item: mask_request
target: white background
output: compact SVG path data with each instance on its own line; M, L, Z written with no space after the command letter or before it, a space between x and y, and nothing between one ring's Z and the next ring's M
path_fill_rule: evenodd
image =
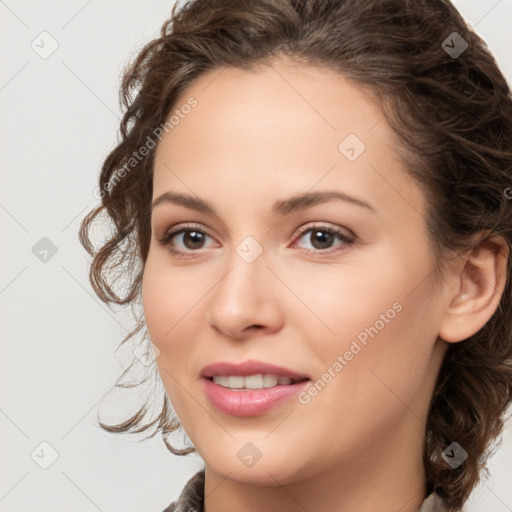
M112 313L95 296L88 282L88 257L77 240L80 219L99 202L93 194L102 161L116 143L119 122L118 91L122 69L134 52L155 35L170 12L173 1L111 0L34 1L0 0L1 40L0 60L1 154L0 220L2 232L0 275L1 346L0 377L0 509L4 512L161 511L178 495L186 481L202 465L199 456L177 457L168 452L159 435L140 444L134 437L109 435L96 425L98 409L107 420L109 394L127 359L116 348L131 324L129 317ZM459 0L454 3L489 44L505 74L512 84L512 0ZM512 510L512 443L512 423L510 419L502 446L490 462L491 477L474 492L466 510L474 512L503 512ZM58 42L58 50L44 60L31 47L31 43L45 30ZM49 237L58 252L44 264L32 253L32 247L43 237ZM40 467L31 456L43 463L50 462L51 449L39 443L48 442L59 456L47 470ZM122 398L115 398L120 410Z

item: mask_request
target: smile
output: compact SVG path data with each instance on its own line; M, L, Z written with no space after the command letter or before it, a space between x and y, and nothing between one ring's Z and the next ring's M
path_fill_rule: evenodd
M262 414L280 405L298 395L311 381L310 377L302 372L265 362L251 359L241 363L227 362L220 361L204 367L200 373L203 389L207 399L218 411L234 416L252 416Z
M293 384L298 381L286 376L281 376L274 374L256 374L247 376L223 375L213 375L212 379L214 383L226 388L235 389L261 389Z

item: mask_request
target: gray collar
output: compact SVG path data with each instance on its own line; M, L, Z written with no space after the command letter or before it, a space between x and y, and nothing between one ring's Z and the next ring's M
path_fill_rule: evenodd
M189 512L193 510L197 512L204 512L204 490L205 472L203 468L195 474L186 484L177 500L170 504L163 512ZM424 501L420 507L414 512L446 512L445 505L441 497L433 491Z
M440 496L433 491L424 501L420 507L414 512L446 512L446 506L444 502Z

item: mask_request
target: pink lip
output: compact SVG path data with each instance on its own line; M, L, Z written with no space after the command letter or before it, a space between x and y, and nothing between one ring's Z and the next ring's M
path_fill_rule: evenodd
M236 364L225 362L221 362L209 365L203 368L201 375L205 393L211 404L224 413L237 416L252 416L264 413L298 394L310 381L308 376L276 365L253 360L249 360L241 364ZM272 374L289 377L301 381L288 385L278 385L274 387L254 390L233 390L214 383L210 378L214 375L231 375L246 376L255 374Z
M205 392L208 399L216 408L225 413L236 416L251 416L261 414L277 406L283 402L297 395L311 381L307 380L288 385L280 385L270 388L251 390L232 390L216 384L211 380L207 378L202 378Z

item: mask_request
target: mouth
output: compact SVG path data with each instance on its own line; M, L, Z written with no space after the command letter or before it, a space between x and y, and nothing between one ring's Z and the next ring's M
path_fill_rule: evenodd
M279 386L289 386L309 380L308 378L302 378L294 379L290 377L274 374L255 374L246 376L236 375L219 375L217 374L207 378L212 382L220 386L233 390L253 390L273 388Z
M206 396L210 403L219 411L232 416L253 416L262 414L288 401L302 391L311 381L309 376L286 368L267 363L250 360L240 364L221 362L204 367L200 375Z
M280 366L270 363L254 360L248 360L242 363L220 362L215 363L205 366L199 375L204 378L221 377L233 377L237 378L242 377L253 377L253 382L257 382L255 379L261 376L267 377L267 383L273 382L273 379L276 375L278 379L286 377L295 381L302 380L309 377L308 375ZM290 383L286 380L286 384Z

